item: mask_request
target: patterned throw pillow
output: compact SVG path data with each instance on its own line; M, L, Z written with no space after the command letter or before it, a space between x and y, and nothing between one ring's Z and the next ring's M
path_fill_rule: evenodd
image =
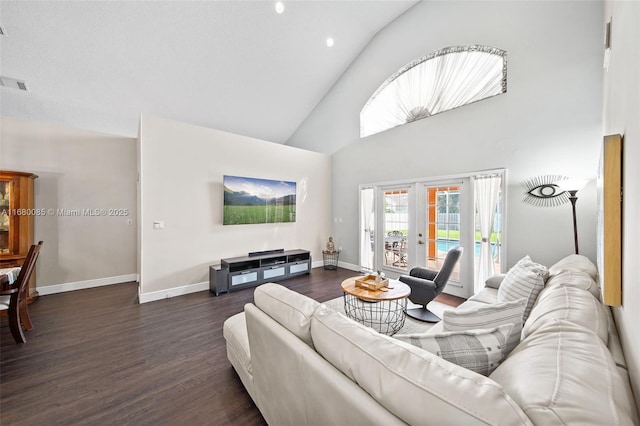
M497 297L498 302L503 302L514 301L523 298L527 298L527 304L524 311L523 322L527 319L540 292L544 287L546 281L549 275L548 269L544 266L536 263L531 260L529 256L526 256L510 269L499 287Z
M444 311L443 320L443 331L460 331L493 328L506 324L512 324L513 326L503 351L505 357L517 346L520 341L523 324L523 315L528 299L522 298L515 301L491 304L483 306L468 308L461 307L457 309Z
M506 324L496 328L481 330L473 330L458 332L446 332L435 334L412 334L394 335L395 338L426 350L448 361L483 375L488 376L503 360L503 348L514 325Z

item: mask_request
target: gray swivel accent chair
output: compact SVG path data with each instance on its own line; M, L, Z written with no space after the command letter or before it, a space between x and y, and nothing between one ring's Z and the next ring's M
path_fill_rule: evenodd
M433 300L444 289L455 266L463 252L463 248L458 246L449 250L445 258L442 268L438 271L420 267L415 267L411 269L409 275L404 275L400 276L399 280L407 284L411 289L411 293L409 299L412 303L423 305L419 308L407 309L407 315L415 319L427 322L439 322L441 319L426 308L427 304Z

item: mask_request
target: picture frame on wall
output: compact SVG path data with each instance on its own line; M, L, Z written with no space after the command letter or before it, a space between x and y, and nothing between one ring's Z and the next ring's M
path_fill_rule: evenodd
M296 222L296 182L290 181L265 179L241 176L235 176L223 175L224 196L223 201L223 225L278 223Z
M622 167L623 149L623 139L620 134L604 136L597 183L598 195L598 228L597 259L600 283L602 290L603 303L610 306L622 306L622 301L622 205L623 201L622 184L623 171Z

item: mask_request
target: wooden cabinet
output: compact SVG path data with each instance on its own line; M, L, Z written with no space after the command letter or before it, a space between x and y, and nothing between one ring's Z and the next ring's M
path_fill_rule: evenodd
M34 242L34 220L36 213L34 202L34 181L38 176L31 173L0 170L0 268L22 266L30 247ZM33 273L29 286L29 298L32 302L38 295L35 288L35 273Z

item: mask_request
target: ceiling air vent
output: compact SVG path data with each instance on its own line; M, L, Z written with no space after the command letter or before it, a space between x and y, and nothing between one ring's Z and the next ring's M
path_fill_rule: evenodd
M4 86L4 87L16 89L24 91L28 91L27 87L26 82L19 80L3 76L0 76L0 86Z

